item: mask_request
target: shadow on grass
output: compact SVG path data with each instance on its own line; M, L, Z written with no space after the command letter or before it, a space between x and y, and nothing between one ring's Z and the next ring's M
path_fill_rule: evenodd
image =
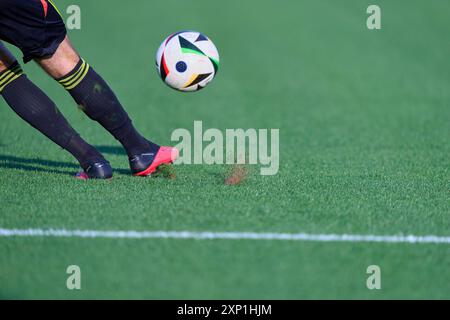
M50 160L36 159L23 158L14 156L6 155L0 155L0 168L14 169L18 169L26 171L41 172L54 173L58 174L71 175L75 174L76 170L80 167L77 165L72 163L55 161ZM68 168L73 169L68 171Z
M17 169L32 172L41 172L58 174L65 175L74 175L81 170L80 166L74 163L48 160L33 158L24 158L8 155L0 155L0 168L13 169ZM118 173L124 175L129 175L130 171L127 169L122 169L113 169L114 173ZM110 147L112 151L116 147Z

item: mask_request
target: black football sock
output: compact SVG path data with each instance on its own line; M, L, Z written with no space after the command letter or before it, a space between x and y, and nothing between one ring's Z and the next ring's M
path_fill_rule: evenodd
M133 125L131 120L114 93L105 81L81 58L76 67L67 75L57 80L71 95L76 102L89 118L98 122L122 144L129 156L135 155L148 152L156 152L159 146L147 140L139 134Z
M15 63L5 71L0 74L0 93L11 108L24 120L61 147L70 152L79 162L84 169L89 161L100 161L104 160L103 156L93 147L84 141L74 129L69 124L49 97L26 77L23 73L19 64Z

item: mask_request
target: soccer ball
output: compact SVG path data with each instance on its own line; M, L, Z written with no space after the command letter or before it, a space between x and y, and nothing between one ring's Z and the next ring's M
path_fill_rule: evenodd
M217 48L210 39L201 33L193 31L182 31L173 34L166 38L158 49L156 56L156 62L157 70L162 80L169 86L180 91L196 91L203 88L214 79L219 67L219 54Z

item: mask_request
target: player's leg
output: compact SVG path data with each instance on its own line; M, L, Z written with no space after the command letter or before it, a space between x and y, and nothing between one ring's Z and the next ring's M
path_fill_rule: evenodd
M147 152L151 149L157 148L157 146L149 142L139 134L132 124L131 120L114 93L105 81L95 71L88 63L81 59L70 43L67 37L60 45L56 51L52 56L43 58L36 59L36 61L48 74L54 78L66 89L89 118L98 122L118 140L124 146L129 156L138 153Z
M17 61L2 44L0 49L1 71L0 78L1 83L0 90L4 99L18 115L53 141L76 157L85 171L83 177L100 178L108 178L113 174L110 165L97 150L85 142L71 127L52 101L24 75ZM65 37L66 31L63 21L57 11L48 8L53 8L52 3L47 0L34 1L28 0L0 0L0 39L10 43L20 49L23 53L25 63L35 58L52 55Z
M85 142L73 128L68 123L56 106L45 94L26 77L17 61L0 41L0 93L11 108L16 113L23 119L50 139L64 149L70 152L80 163L90 177L95 178L110 178L112 173L109 166L101 154L94 148Z
M52 56L36 59L43 69L58 81L71 95L84 112L92 119L98 122L122 144L129 156L132 173L136 175L147 175L153 172L159 164L171 162L177 155L177 150L167 147L162 147L144 138L134 127L130 118L109 86L99 74L86 62L80 58L67 37Z

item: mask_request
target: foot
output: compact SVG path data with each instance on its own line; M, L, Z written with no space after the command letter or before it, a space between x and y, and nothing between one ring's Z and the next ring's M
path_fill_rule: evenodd
M76 175L76 178L83 180L94 179L111 179L113 175L111 166L110 165L108 161L104 160L105 161L100 161L96 162L88 163L84 169L85 170L81 172Z
M170 164L179 156L179 151L175 148L171 147L167 147L161 146L153 152L140 154L132 156L129 159L131 171L134 176L148 176L155 172L157 168L161 165L166 164Z

